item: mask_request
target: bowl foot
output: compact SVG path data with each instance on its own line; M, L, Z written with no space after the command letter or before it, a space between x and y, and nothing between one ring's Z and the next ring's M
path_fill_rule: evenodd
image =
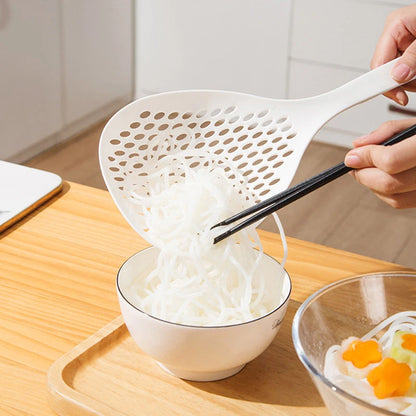
M236 374L244 368L245 364L229 369L218 371L191 371L187 370L175 369L171 367L168 367L158 361L159 366L165 371L170 374L179 378L191 381L201 381L199 382L215 381L227 378L232 376Z

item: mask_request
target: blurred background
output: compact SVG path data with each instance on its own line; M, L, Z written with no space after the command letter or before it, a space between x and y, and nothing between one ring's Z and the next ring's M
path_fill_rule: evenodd
M149 94L181 89L225 89L275 98L298 98L312 96L335 88L369 70L370 60L387 15L395 9L414 2L404 0L210 0L0 0L0 159L53 171L67 180L104 188L98 164L97 152L100 133L107 119L128 102ZM398 211L386 206L347 176L280 211L288 235L415 267L414 248L415 210ZM383 97L378 97L338 116L320 130L309 147L294 181L299 181L341 161L353 138L375 129L383 121L416 115L416 97L412 96L409 106L402 108ZM271 228L267 220L262 227Z

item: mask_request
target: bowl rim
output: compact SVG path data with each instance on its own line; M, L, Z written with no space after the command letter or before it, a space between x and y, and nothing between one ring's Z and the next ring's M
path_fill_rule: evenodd
M328 387L333 391L338 393L345 398L362 406L370 410L378 412L383 415L392 416L398 416L400 414L371 404L351 394L334 384L327 378L308 360L299 337L299 322L304 312L313 300L335 287L345 285L359 280L373 278L398 277L407 277L416 278L416 272L408 271L394 271L390 272L386 271L355 275L326 285L309 296L301 305L296 312L292 324L292 338L295 350L300 360L307 370L315 376Z
M120 281L120 274L123 267L134 257L145 251L152 250L152 249L157 250L156 246L150 246L135 253L125 260L118 270L116 278L116 285L117 293L132 307L142 314L159 321L168 324L181 327L197 329L209 329L213 330L215 329L236 327L250 324L263 319L271 315L288 304L293 287L291 277L287 271L283 266L284 275L287 279L289 286L287 296L273 309L269 312L261 316L248 321L240 322L232 324L220 325L195 325L179 323L160 318L145 311L139 308L130 301L125 295L121 289L119 281ZM262 254L281 266L280 262L270 255L264 252ZM282 317L276 325L273 325L273 328L277 327L282 323L283 319Z

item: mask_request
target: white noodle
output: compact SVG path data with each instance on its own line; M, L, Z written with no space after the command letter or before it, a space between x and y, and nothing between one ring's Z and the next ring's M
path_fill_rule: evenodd
M143 215L146 226L146 239L160 250L156 268L142 279L135 279L132 289L135 293L135 303L139 308L160 318L175 322L192 325L225 325L248 321L268 313L281 303L281 285L273 285L277 290L273 293L267 290L263 277L256 275L263 253L261 242L253 225L213 246L213 238L222 231L218 228L211 230L213 225L255 203L255 199L248 190L246 178L236 169L220 160L217 156L194 150L166 155L157 160L169 146L164 144L144 169L147 173L145 186L137 187L132 179L126 185L131 191L131 199L136 205L137 214ZM282 239L283 249L282 274L287 255L287 245L282 226L276 214L274 217Z
M416 393L412 387L407 395L394 397L383 399L378 399L375 395L373 389L366 380L368 374L378 363L370 364L366 367L362 369L358 369L350 362L343 360L342 355L350 343L359 338L351 337L343 341L341 345L333 345L327 351L324 366L324 375L333 383L347 392L373 405L404 415L416 415ZM395 332L401 330L411 333L416 334L416 311L405 311L394 314L383 321L362 337L361 340L366 341L374 338L379 343L382 353L383 358L389 356ZM411 378L413 387L416 381L416 369L413 368Z

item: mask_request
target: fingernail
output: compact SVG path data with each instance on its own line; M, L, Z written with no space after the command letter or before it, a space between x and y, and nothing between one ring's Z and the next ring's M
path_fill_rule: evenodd
M345 165L349 166L350 167L356 167L360 166L361 160L359 156L355 153L348 153L346 156L344 161Z
M396 99L399 104L403 106L405 106L407 102L406 101L406 94L402 91L398 91L396 94Z
M392 72L392 76L395 80L399 82L403 82L406 81L410 73L410 68L407 64L401 63L400 63L393 68Z

